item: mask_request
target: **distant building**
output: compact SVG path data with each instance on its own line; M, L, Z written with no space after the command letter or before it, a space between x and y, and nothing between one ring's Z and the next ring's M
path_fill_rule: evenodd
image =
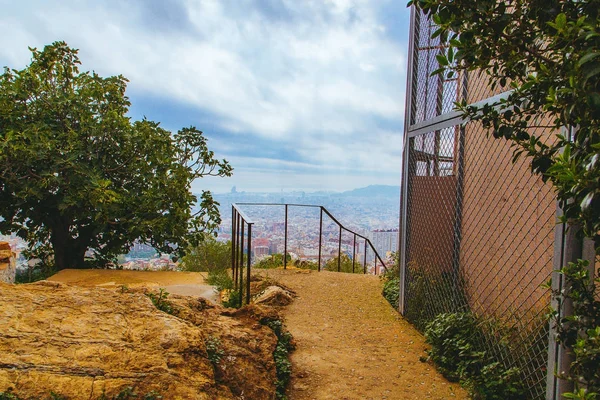
M388 230L375 230L371 232L371 240L378 254L383 258L385 257L388 252L396 252L398 248L399 234L398 229L392 229Z
M269 247L267 246L255 246L254 249L254 257L258 257L256 258L263 257L269 255Z

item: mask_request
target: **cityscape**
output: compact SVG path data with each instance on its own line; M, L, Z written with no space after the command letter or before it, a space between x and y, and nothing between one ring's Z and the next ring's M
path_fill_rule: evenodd
M289 191L276 193L272 192L238 192L235 187L228 193L214 194L214 199L220 203L219 209L222 221L218 231L217 240L225 242L231 239L231 208L233 203L237 203L254 222L252 245L252 263L272 254L284 254L285 242L285 204L295 204L288 207L288 230L287 253L295 260L317 262L319 253L319 207L301 207L296 205L324 206L346 229L368 238L386 264L390 261L391 253L397 251L400 190L399 186L374 185L345 192L317 192ZM135 270L177 270L179 265L169 255L157 253L150 245L136 242L128 254L118 257L119 268ZM343 254L356 257L356 262L362 265L366 259L368 266L374 264L375 255L369 246L365 254L365 241L358 236L355 242L353 233L342 231L341 248ZM323 220L321 256L322 263L338 255L339 227L325 214ZM9 242L17 257L17 268L26 268L28 264L22 253L27 247L25 242L14 236L0 236L0 240ZM272 205L251 205L243 203L267 203Z

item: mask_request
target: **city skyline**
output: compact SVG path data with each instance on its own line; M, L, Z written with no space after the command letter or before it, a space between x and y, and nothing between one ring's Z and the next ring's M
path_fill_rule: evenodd
M83 2L69 1L37 1L5 5L0 20L0 65L20 69L30 61L28 46L41 48L55 40L64 40L71 46L80 49L83 70L94 70L104 76L122 74L130 80L127 93L132 103L129 115L134 119L148 118L173 131L194 124L207 135L210 149L220 158L226 158L235 169L232 178L205 178L193 183L192 191L207 189L222 193L236 185L239 190L256 191L303 190L307 191L330 190L340 191L371 184L399 185L400 180L406 57L409 13L404 4L392 0L268 1L245 2L231 1L181 1Z

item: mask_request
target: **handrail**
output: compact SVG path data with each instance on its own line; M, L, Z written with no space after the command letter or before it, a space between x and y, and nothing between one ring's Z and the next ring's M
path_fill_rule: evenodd
M252 225L255 223L234 203L232 206L232 235L231 240L232 246L232 275L234 283L234 290L239 291L239 306L241 307L243 301L244 289L244 237L245 225L247 228L247 249L246 282L246 304L250 304L250 281L251 273Z
M367 246L373 251L375 258L375 272L377 275L377 261L380 262L385 271L389 270L375 248L370 239L345 227L332 213L323 206L310 204L266 203L260 202L254 203L250 202L232 203L232 268L234 276L235 288L240 288L240 298L242 298L243 282L243 251L244 225L245 223L248 227L246 286L246 302L249 303L250 290L249 286L250 278L251 252L251 232L252 226L255 222L250 218L241 210L240 206L284 206L285 210L284 235L284 247L283 268L287 269L288 215L288 207L307 207L320 209L319 245L318 264L318 271L321 271L323 224L323 214L325 214L339 227L338 246L338 273L341 269L341 253L342 231L345 231L353 235L354 239L352 261L353 259L353 273L355 269L356 257L356 240L359 238L364 240L364 250L363 273L366 273L367 264L366 260L367 250Z

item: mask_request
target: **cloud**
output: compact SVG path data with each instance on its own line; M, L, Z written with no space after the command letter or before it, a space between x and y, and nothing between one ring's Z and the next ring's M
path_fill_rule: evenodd
M406 40L398 35L396 26L406 14L393 0L187 0L171 1L151 0L92 2L71 0L23 2L7 2L0 17L0 63L16 67L23 67L29 60L28 46L40 47L55 40L64 40L79 49L84 69L93 69L104 75L122 74L130 79L130 95L133 103L154 99L169 109L181 104L188 111L174 122L165 111L155 110L150 118L169 121L170 128L208 121L217 153L237 160L236 174L262 160L291 157L299 163L322 167L323 172L338 167L368 173L378 170L400 174L400 152L404 97ZM234 142L262 144L248 147L254 151L238 159L239 147ZM390 20L390 15L398 15L398 21Z

